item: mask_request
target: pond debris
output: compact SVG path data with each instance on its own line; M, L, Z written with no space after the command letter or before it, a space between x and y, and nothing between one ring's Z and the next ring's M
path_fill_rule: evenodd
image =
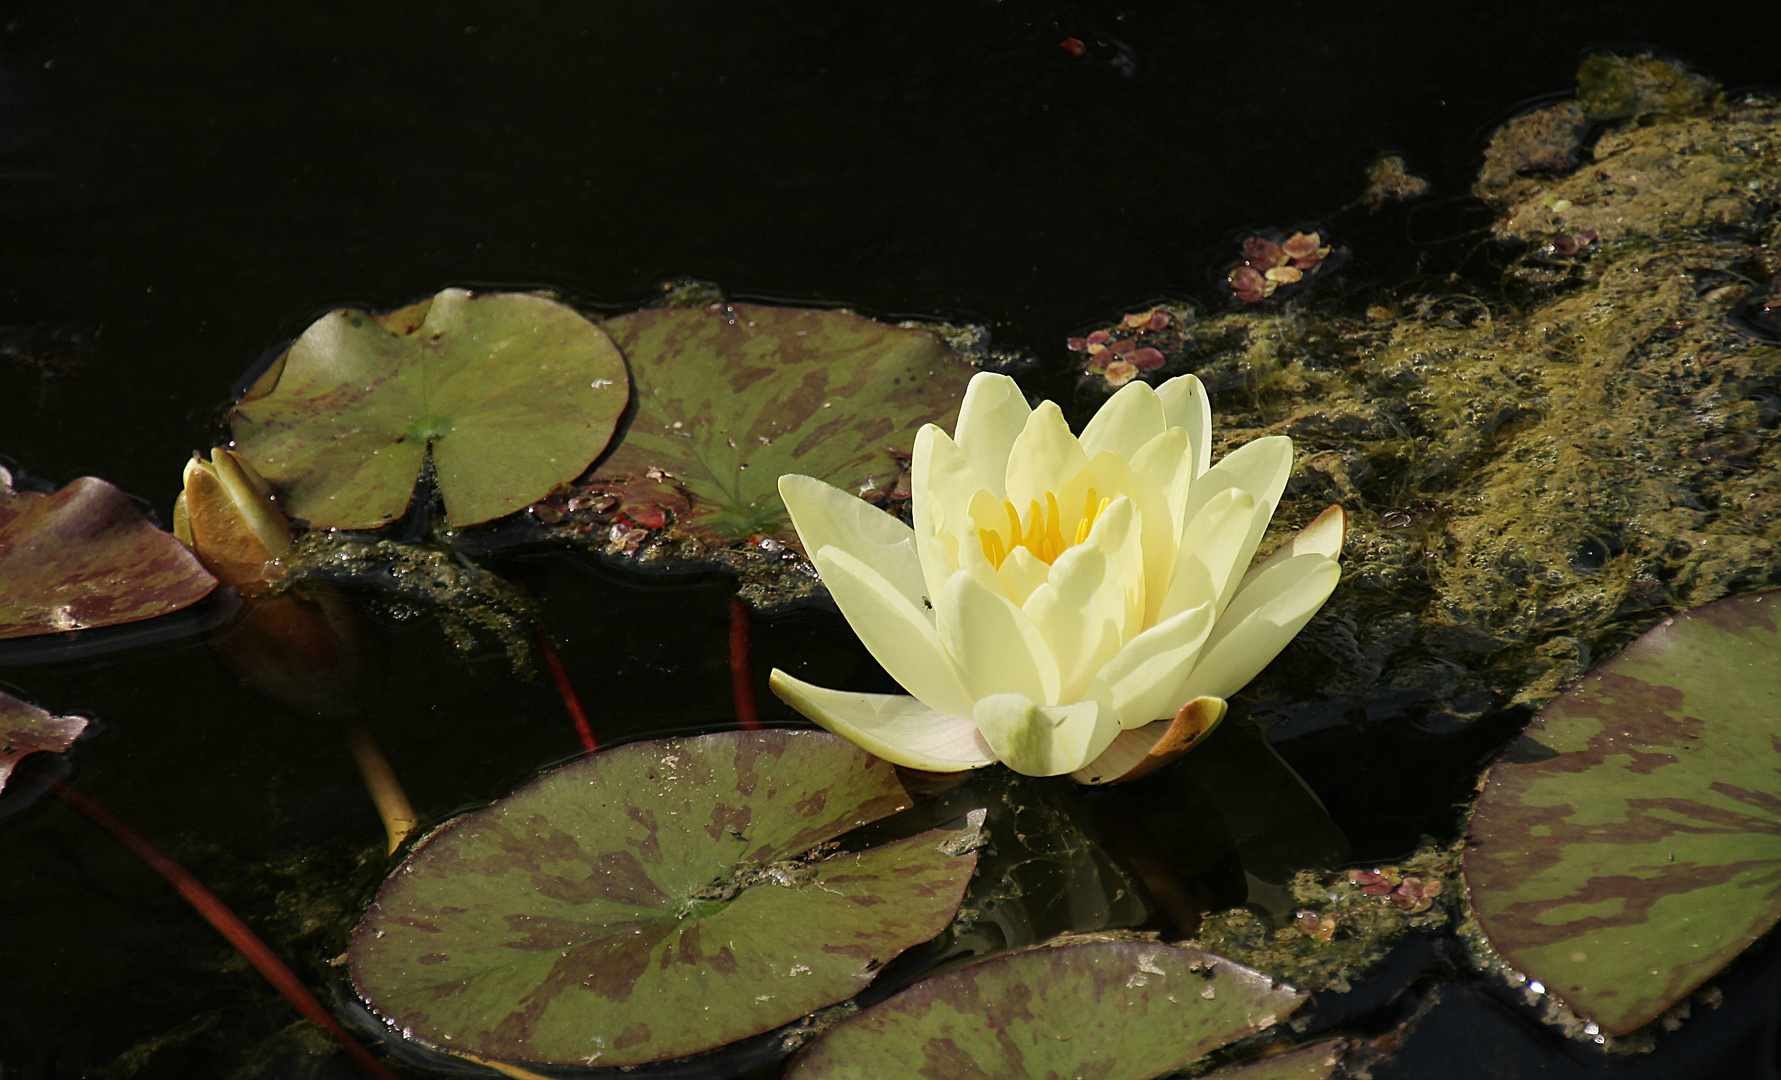
M1596 653L1630 639L1668 612L1781 580L1781 349L1739 328L1740 303L1768 301L1781 267L1781 221L1767 210L1781 201L1781 105L1747 97L1716 110L1609 123L1593 150L1594 162L1565 175L1517 174L1486 196L1501 207L1498 236L1525 242L1493 294L1454 284L1441 291L1378 297L1354 312L1304 306L1277 311L1247 306L1170 327L1160 376L1191 369L1209 389L1221 420L1214 453L1267 434L1291 434L1300 450L1275 526L1298 527L1333 500L1351 513L1342 586L1293 646L1294 671L1265 672L1250 691L1257 716L1330 727L1351 723L1342 714L1400 717L1423 733L1455 732L1510 705L1538 706L1587 669ZM1085 365L1077 390L1079 416L1090 414L1110 390L1102 371ZM1288 704L1304 680L1316 679L1336 705Z
M1183 329L1194 321L1195 313L1191 305L1180 303L1164 303L1125 315L1109 326L1067 340L1066 347L1071 352L1085 354L1080 368L1086 378L1100 378L1109 389L1116 389L1145 374L1160 371L1179 355Z
M1270 230L1248 237L1243 244L1243 261L1228 271L1227 282L1233 294L1245 303L1255 303L1278 294L1290 295L1307 287L1315 276L1346 261L1347 253L1325 242L1320 231L1297 231L1281 239L1278 231Z
M1428 180L1409 171L1404 156L1397 154L1387 154L1373 160L1364 170L1368 185L1359 201L1371 212L1375 212L1388 202L1406 201L1424 196L1432 189Z
M1285 923L1273 927L1248 907L1206 915L1190 944L1232 959L1305 990L1345 992L1410 932L1437 930L1452 924L1462 890L1458 880L1460 847L1426 840L1416 851L1396 865L1366 869L1299 872L1289 888L1297 908ZM1379 886L1394 878L1396 882L1379 892Z
M290 582L317 581L349 586L368 586L380 592L370 603L396 618L410 618L414 610L402 602L423 604L433 611L448 639L461 654L471 655L484 635L502 647L515 674L528 678L532 674L531 637L536 614L534 602L505 580L445 546L332 531L305 532L282 561L290 572Z

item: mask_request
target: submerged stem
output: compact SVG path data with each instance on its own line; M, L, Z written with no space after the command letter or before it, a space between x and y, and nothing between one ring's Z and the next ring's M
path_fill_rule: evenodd
M418 819L398 779L371 732L360 721L350 721L346 728L348 744L365 786L384 824L388 840L388 853L393 855L417 825Z
M592 754L598 751L598 743L584 710L574 689L566 668L558 652L541 624L533 623L534 636L546 661L558 690L586 753Z
M739 596L732 595L729 600L730 630L729 638L731 671L735 713L740 726L747 731L761 728L754 692L754 677L751 656L750 627L750 615L748 606Z
M122 843L179 892L195 910L235 947L302 1016L329 1032L363 1074L373 1080L396 1080L395 1075L344 1029L284 963L243 921L191 874L106 809L61 781L28 770L20 776L45 788Z

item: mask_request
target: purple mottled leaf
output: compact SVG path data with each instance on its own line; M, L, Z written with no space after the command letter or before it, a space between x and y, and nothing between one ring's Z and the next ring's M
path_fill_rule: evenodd
M1149 943L1103 942L1034 949L993 958L937 975L836 1025L798 1057L786 1080L924 1080L971 1077L1094 1077L1098 1080L1148 1080L1178 1070L1214 1049L1269 1026L1298 1007L1305 995L1233 962L1200 950Z
M629 397L623 357L603 331L565 305L532 294L477 294L449 288L428 301L384 315L341 308L314 322L246 394L231 416L238 450L279 491L287 514L316 528L367 528L386 524L405 512L429 448L449 521L456 527L493 519L525 507L581 473L606 446Z
M62 752L70 747L87 725L87 721L79 717L59 717L0 691L0 790L4 789L14 767L24 756L37 752Z
M150 524L127 496L106 481L84 476L51 494L13 491L9 474L0 469L0 640L139 621L188 607L213 590L217 582L179 540Z
M1662 623L1548 705L1510 754L1490 769L1472 817L1464 868L1472 903L1491 944L1507 961L1609 1034L1623 1034L1657 1018L1781 919L1781 592L1744 595L1692 609Z
M856 993L890 958L943 930L957 908L975 863L969 837L939 829L850 855L806 856L813 846L910 804L891 766L826 733L767 730L628 744L573 763L436 832L390 877L355 934L350 952L353 981L375 1010L408 1037L465 1056L523 1064L622 1066L682 1056L764 1032Z
M616 496L631 519L652 525L667 511L682 530L724 540L764 535L787 541L795 539L776 487L782 473L804 473L876 502L894 489L921 424L932 422L951 428L972 368L931 332L887 325L848 313L736 304L706 308L654 308L616 317L603 324L632 366L637 412L621 440L587 485L592 490Z

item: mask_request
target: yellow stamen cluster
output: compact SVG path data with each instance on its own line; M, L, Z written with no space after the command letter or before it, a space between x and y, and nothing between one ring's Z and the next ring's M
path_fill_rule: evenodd
M1029 512L1024 522L1012 502L1003 499L1002 506L1008 518L1008 533L1006 538L999 529L979 528L978 533L983 552L992 565L998 568L1015 547L1024 547L1047 565L1051 565L1065 550L1086 540L1095 522L1111 503L1111 499L1100 497L1095 489L1089 488L1086 493L1083 509L1073 528L1073 539L1065 542L1058 502L1054 493L1047 491L1043 505L1036 499L1030 500Z

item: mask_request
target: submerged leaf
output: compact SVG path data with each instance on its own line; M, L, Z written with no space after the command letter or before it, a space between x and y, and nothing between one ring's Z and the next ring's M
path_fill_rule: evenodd
M59 717L0 691L0 790L4 789L14 767L20 759L34 752L61 752L70 748L89 722L82 717Z
M859 991L886 961L947 926L975 864L972 825L965 836L939 829L861 852L824 858L811 847L910 804L891 766L826 733L767 730L628 744L573 763L435 833L392 875L356 932L350 952L354 982L373 1008L412 1039L470 1056L531 1064L621 1066L681 1056L764 1032Z
M1491 944L1506 960L1611 1035L1624 1034L1657 1017L1736 956L1781 918L1781 592L1745 595L1691 609L1659 625L1551 703L1528 729L1520 750L1492 766L1472 817L1464 865L1470 898Z
M892 326L842 312L732 304L718 307L649 309L613 318L604 324L631 364L638 410L620 442L592 479L589 488L618 496L631 519L653 527L668 510L682 529L719 540L762 534L784 541L795 538L776 488L780 475L793 472L816 477L872 501L892 493L920 425L931 422L952 426L971 368L931 332Z
M51 495L13 491L9 474L0 469L0 640L139 621L185 608L207 595L217 583L185 546L168 533L154 527L123 492L103 480L83 476Z
M1307 996L1223 958L1194 949L1139 942L1103 942L1040 948L993 958L937 975L836 1025L800 1057L788 1074L788 1080L914 1080L930 1077L1095 1077L1099 1080L1149 1080L1175 1071L1214 1049L1259 1030L1293 1011Z
M428 301L381 316L346 308L322 316L250 389L232 414L237 448L283 495L286 512L316 528L371 528L391 522L405 512L429 447L449 521L454 527L478 523L518 510L581 473L605 447L629 397L623 358L603 331L563 304L529 294L477 294L450 288Z

